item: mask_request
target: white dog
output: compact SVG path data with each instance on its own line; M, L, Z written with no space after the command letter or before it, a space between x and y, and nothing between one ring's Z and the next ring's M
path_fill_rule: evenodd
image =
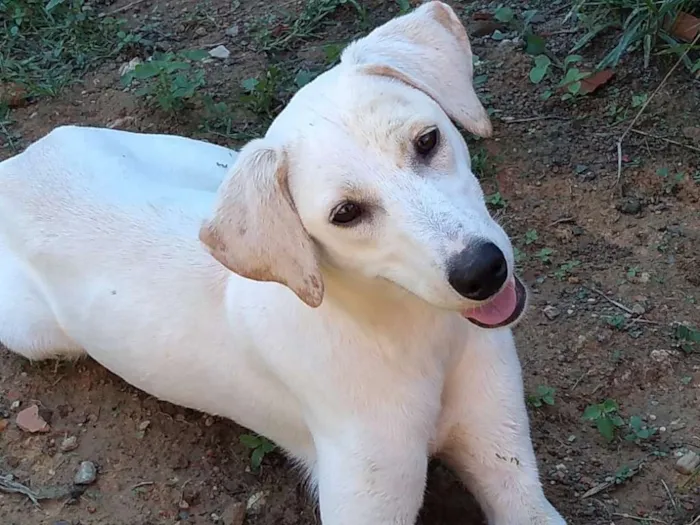
M415 522L423 497L429 455L438 455L454 468L478 499L491 525L565 524L543 493L530 438L519 363L510 328L525 309L526 291L513 272L513 251L507 236L488 213L479 184L470 169L470 153L450 117L477 135L488 136L492 126L472 86L472 55L466 32L451 7L432 1L384 25L347 47L340 64L300 90L262 139L252 141L239 152L183 138L63 126L0 165L0 340L10 349L31 359L87 354L135 386L163 400L229 418L273 440L307 470L318 490L323 525L409 525Z

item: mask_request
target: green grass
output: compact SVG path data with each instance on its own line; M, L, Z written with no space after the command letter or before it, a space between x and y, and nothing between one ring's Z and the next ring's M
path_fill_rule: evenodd
M78 80L91 67L102 60L113 57L126 46L134 42L133 36L121 29L121 22L109 17L101 17L83 0L1 0L0 5L0 31L4 34L0 41L0 82L14 82L25 86L30 96L56 96L62 88Z
M569 53L575 53L584 47L601 33L609 29L620 29L621 33L615 46L607 52L603 59L599 62L596 69L602 69L616 66L626 53L639 51L643 53L646 68L654 51L660 54L671 53L680 55L688 48L689 44L681 42L667 30L680 12L698 11L698 3L693 0L576 0L568 16L577 19L586 32L575 44ZM696 63L691 56L685 56L684 65L691 71L700 66L700 59ZM700 46L696 46L696 50L700 50Z

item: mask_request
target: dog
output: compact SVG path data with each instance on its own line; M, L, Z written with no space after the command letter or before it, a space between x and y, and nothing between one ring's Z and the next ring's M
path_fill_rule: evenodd
M519 361L511 330L526 310L528 292L514 272L513 250L507 235L489 214L464 141L453 121L482 138L491 135L491 123L472 86L472 53L465 29L450 6L434 0L388 22L346 47L340 63L301 89L261 138L250 141L239 152L181 137L72 126L60 127L0 165L0 342L30 360L88 355L137 388L166 401L230 419L273 440L304 470L316 491L323 525L407 525L414 524L423 500L429 456L439 457L451 466L477 498L490 525L559 525L567 523L544 495L530 436Z

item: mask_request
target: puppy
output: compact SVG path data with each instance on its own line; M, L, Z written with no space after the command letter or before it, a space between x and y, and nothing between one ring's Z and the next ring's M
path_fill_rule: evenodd
M231 419L277 442L308 474L318 492L323 525L413 525L423 499L428 458L437 454L453 467L479 501L491 525L560 525L566 522L544 496L531 443L519 363L510 328L526 310L526 289L514 274L513 249L506 234L489 215L465 143L451 120L483 138L491 133L490 121L472 86L472 54L466 32L453 10L441 2L429 2L347 46L340 64L301 89L263 137L247 144L239 153L183 138L76 127L60 127L19 155L0 164L0 341L28 359L89 355L128 382L160 399Z

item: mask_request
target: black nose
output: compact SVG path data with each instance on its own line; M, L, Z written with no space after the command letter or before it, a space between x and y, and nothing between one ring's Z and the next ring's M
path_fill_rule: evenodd
M448 264L448 281L457 292L464 297L473 300L483 301L494 295L501 289L507 278L508 270L506 259L502 251L494 244L490 242L481 242L473 245L452 257Z

